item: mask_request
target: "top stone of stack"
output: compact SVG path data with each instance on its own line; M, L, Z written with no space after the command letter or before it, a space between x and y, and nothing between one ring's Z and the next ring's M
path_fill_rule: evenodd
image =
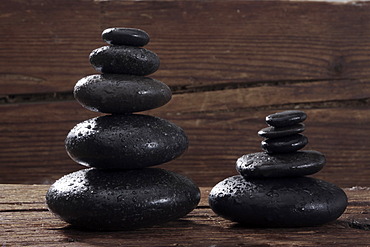
M271 126L278 127L285 127L297 124L302 122L307 118L307 114L302 111L294 110L289 110L291 111L287 111L275 113L267 116L266 119L266 123Z
M108 28L103 31L102 36L103 40L109 44L112 45L122 45L140 47L144 46L149 43L150 38L148 34L144 31L139 29L131 28Z

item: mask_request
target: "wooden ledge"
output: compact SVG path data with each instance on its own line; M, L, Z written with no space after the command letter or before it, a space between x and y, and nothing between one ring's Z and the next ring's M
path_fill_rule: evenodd
M352 246L369 246L370 242L370 188L364 187L356 187L345 189L349 199L349 205L346 211L337 221L318 227L272 229L268 228L250 229L228 221L215 215L208 205L207 198L210 187L201 187L202 199L198 207L184 218L158 226L132 231L106 232L92 232L73 229L50 213L46 207L44 197L49 185L13 185L1 184L0 189L0 246L7 246Z

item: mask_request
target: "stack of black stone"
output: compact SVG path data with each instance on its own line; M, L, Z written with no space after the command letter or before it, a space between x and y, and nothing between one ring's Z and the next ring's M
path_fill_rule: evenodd
M298 151L308 143L307 138L299 133L303 132L306 127L302 123L307 117L303 111L285 111L266 116L266 123L270 126L259 131L259 136L267 138L260 144L265 152L254 153L245 155L239 158L236 163L236 168L240 175L227 178L216 185L212 190L209 197L209 203L214 212L225 218L248 226L267 227L296 227L320 225L337 219L344 211L347 205L347 197L343 190L332 184L315 178L305 177L321 170L326 162L324 155L319 152L311 150L305 151Z
M74 96L81 105L90 110L110 114L84 121L78 124L69 132L65 143L67 151L71 158L78 163L92 168L85 169L66 175L54 183L47 193L46 198L49 209L63 220L79 228L98 230L113 230L132 229L159 224L185 216L196 207L200 199L200 189L189 179L181 175L163 169L146 167L162 164L180 156L188 148L188 140L183 130L174 124L161 118L132 113L160 107L168 102L172 95L168 86L157 80L144 76L155 72L159 67L159 58L155 53L143 48L149 41L149 35L142 30L127 28L110 28L103 32L102 37L109 45L94 50L90 55L90 63L102 74L90 75L78 81L74 89Z

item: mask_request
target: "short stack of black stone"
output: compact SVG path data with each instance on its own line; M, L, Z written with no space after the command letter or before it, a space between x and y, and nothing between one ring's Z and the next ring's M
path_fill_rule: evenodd
M343 190L332 184L324 181L306 176L316 173L322 169L326 161L324 155L319 152L311 150L305 151L298 151L309 142L304 135L298 134L306 130L303 122L307 117L304 112L292 110L272 114L266 117L266 123L270 126L259 131L259 135L266 138L261 144L263 152L247 154L239 158L236 163L236 168L240 175L227 178L216 185L212 190L209 197L209 203L214 212L225 218L248 226L267 227L296 227L320 225L337 219L344 211L347 205L347 197Z
M110 28L103 32L102 37L109 45L94 50L90 55L90 62L101 74L90 75L78 81L74 89L74 96L81 105L90 110L109 114L87 120L76 125L68 134L65 143L67 152L73 160L82 165L90 167L67 175L56 181L47 192L46 198L49 209L63 220L78 228L97 230L120 230L151 226L179 218L186 215L196 207L200 199L200 189L189 179L181 175L163 169L146 167L162 164L180 156L188 148L188 140L183 130L174 124L161 118L132 113L160 107L168 102L172 95L168 86L157 80L144 76L155 72L159 67L159 58L155 53L143 48L149 41L149 35L142 30L129 28Z

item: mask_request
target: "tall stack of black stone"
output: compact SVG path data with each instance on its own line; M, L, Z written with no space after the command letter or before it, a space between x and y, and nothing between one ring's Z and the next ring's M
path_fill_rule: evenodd
M285 111L266 116L266 123L270 126L257 132L260 136L266 138L261 144L263 152L247 154L239 158L236 163L236 168L240 175L227 178L216 185L212 190L209 197L210 206L215 212L223 217L249 226L268 227L295 227L320 225L337 219L344 211L347 205L347 197L343 190L332 184L324 181L306 176L316 173L322 169L326 161L324 155L319 152L311 150L305 151L298 151L308 143L308 138L300 134L306 128L302 122L308 117L301 111Z
M46 196L49 209L63 220L79 228L98 230L114 230L131 229L155 225L182 217L194 209L200 200L199 188L189 179L176 173L157 168L147 168L147 167L161 164L177 158L187 149L188 140L183 130L174 124L161 118L133 113L159 107L167 103L171 98L171 91L168 86L157 80L144 76L155 72L159 67L159 58L155 53L143 48L149 41L149 35L142 30L127 28L110 28L103 32L102 37L109 45L94 50L90 55L90 62L101 74L87 76L78 81L74 89L74 96L81 105L90 110L109 114L79 123L69 132L65 143L67 152L77 163L90 167L64 176L51 186Z

